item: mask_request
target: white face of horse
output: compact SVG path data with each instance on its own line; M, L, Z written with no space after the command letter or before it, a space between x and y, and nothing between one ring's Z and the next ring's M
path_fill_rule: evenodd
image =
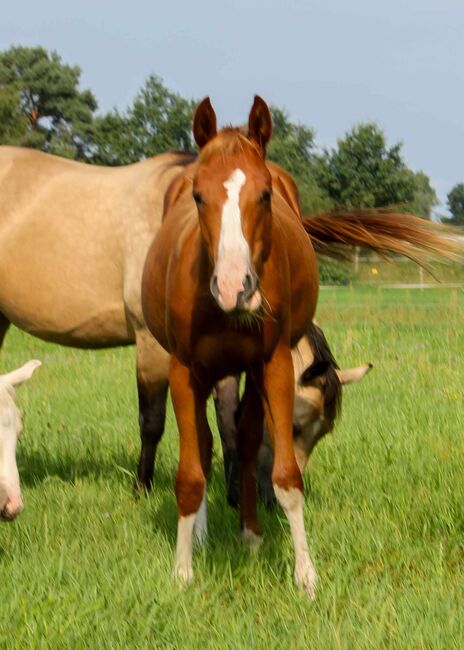
M21 495L19 475L16 460L16 443L22 427L20 413L15 403L15 387L19 385L30 378L37 367L41 365L41 361L31 360L23 366L5 375L0 375L0 519L12 520L23 510L23 503Z

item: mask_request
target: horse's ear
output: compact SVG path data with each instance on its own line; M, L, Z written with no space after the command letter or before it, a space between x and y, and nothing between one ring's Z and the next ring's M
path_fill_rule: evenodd
M372 369L373 365L370 363L354 368L346 369L341 370L337 369L336 372L342 385L344 385L358 382Z
M14 387L18 386L26 381L31 378L36 368L42 365L40 360L31 360L25 364L21 367L7 374L0 376L0 383L4 383L9 384Z
M209 97L205 97L197 107L195 112L193 124L193 132L195 141L200 148L200 149L216 135L217 131L217 126L216 115L210 101Z
M272 134L272 118L271 113L265 101L259 96L255 94L254 102L249 115L248 126L248 137L257 142L264 152Z

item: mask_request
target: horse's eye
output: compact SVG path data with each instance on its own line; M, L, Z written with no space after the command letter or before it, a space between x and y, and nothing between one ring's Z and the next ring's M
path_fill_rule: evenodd
M203 199L200 193L199 193L195 191L193 193L193 198L195 202L197 205L198 206L202 204L203 204Z
M261 195L260 200L263 204L269 204L271 199L271 191L269 190L264 190Z

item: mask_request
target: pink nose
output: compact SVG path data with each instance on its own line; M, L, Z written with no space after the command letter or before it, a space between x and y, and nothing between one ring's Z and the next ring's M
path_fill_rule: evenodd
M22 511L24 506L22 499L19 495L19 497L15 497L9 500L6 504L3 510L0 514L0 518L7 520L12 520L16 518Z

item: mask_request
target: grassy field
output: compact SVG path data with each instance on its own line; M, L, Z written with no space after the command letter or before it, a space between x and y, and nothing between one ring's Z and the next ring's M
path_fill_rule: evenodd
M209 540L206 548L196 552L194 585L180 592L171 581L176 524L176 507L172 488L177 456L177 434L171 411L160 451L154 494L135 503L131 491L138 450L136 399L133 349L93 352L68 350L40 342L17 331L9 332L2 355L1 368L12 368L35 356L45 364L17 395L26 421L19 448L19 462L26 508L15 523L0 525L0 648L140 648L250 648L379 649L462 649L464 645L464 466L464 294L455 290L402 291L369 289L322 290L318 317L341 365L372 361L375 369L358 385L345 389L343 412L335 431L318 446L305 479L307 491L305 514L313 559L320 577L317 601L309 604L294 587L290 533L282 513L260 512L265 541L256 555L246 552L239 542L237 515L226 506L220 452L215 455L209 495Z

